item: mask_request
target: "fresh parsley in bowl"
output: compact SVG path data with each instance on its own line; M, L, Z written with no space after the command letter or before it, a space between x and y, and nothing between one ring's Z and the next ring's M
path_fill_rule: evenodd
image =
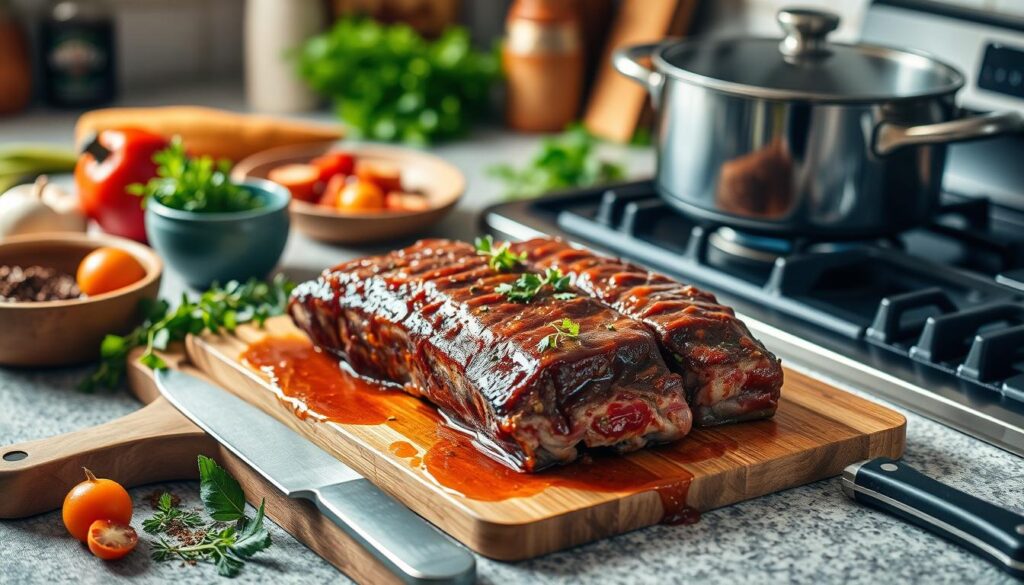
M144 202L154 200L171 209L201 213L216 213L248 211L261 207L265 204L252 190L230 180L231 162L225 160L215 161L211 156L191 157L187 154L182 140L176 136L167 148L154 154L153 161L158 164L157 175L145 184L134 183L127 188L129 192L143 198Z
M263 278L275 267L284 249L289 231L288 205L291 199L287 189L269 181L253 179L237 182L230 179L230 163L214 161L211 157L189 157L181 140L175 139L168 148L155 154L153 160L158 164L157 175L144 185L136 184L129 187L130 191L144 198L146 237L168 265L193 287L204 288L212 282Z

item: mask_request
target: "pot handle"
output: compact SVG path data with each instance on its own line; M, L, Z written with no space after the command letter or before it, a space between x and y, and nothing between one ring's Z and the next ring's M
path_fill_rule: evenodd
M962 118L944 122L915 126L905 126L889 123L882 123L875 132L874 151L879 156L885 156L901 148L915 145L947 143L981 139L1014 132L1024 132L1024 116L1015 111L1006 111Z
M654 100L657 100L658 92L664 80L664 76L660 73L641 63L640 59L650 57L656 49L664 43L674 39L666 39L659 42L628 46L616 49L612 56L612 65L619 73L637 82L646 88Z

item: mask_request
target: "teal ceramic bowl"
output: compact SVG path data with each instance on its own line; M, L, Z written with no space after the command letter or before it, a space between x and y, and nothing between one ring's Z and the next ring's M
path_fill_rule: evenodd
M245 280L251 277L262 278L268 275L277 264L285 247L289 231L288 207L291 197L287 189L267 180L251 179L239 183L265 202L259 209L230 213L200 213L176 210L149 199L145 213L145 228L150 244L172 270L176 272L192 287L204 288L214 282L225 283L231 280Z

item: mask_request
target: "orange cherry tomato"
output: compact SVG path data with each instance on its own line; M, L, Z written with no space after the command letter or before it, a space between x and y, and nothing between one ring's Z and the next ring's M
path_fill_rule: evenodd
M137 259L129 253L118 248L104 247L90 252L80 263L77 272L76 281L81 292L90 296L98 295L125 287L144 278L146 274L145 269Z
M338 209L342 211L353 212L379 211L385 209L385 200L384 191L377 185L371 182L361 180L357 180L345 186L340 193L338 203Z
M138 541L138 534L130 525L117 523L104 519L93 521L89 528L87 540L88 549L97 557L104 560L115 560L123 557L134 549Z
M86 542L92 524L98 520L107 520L120 524L128 525L132 516L132 500L126 490L118 483L109 479L100 479L87 469L83 468L87 479L75 486L67 495L63 503L62 512L63 521L70 534L80 541Z

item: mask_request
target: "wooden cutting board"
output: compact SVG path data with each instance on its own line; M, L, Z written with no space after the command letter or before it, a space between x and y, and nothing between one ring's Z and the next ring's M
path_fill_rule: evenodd
M621 456L596 456L592 461L534 475L515 474L467 447L466 438L438 424L434 410L400 392L387 397L388 416L358 424L322 421L306 412L297 417L296 404L284 398L266 376L240 359L250 344L265 337L301 336L286 316L269 320L264 330L244 325L233 335L194 338L187 344L190 361L219 385L260 407L331 453L471 549L489 557L504 560L526 559L667 520L681 523L693 518L692 509L704 511L836 475L851 462L879 456L901 457L905 439L905 418L896 412L788 369L779 409L774 419L694 431L680 443ZM353 414L368 414L367 405L353 403Z
M59 509L68 490L82 480L82 467L86 467L127 487L133 487L160 482L198 478L197 455L202 454L213 458L239 480L249 503L256 508L265 500L267 516L294 537L358 583L398 585L402 581L340 528L321 514L310 501L290 499L240 459L209 436L162 397L156 387L152 371L136 362L141 350L137 350L130 361L128 375L131 391L146 405L137 411L100 425L28 442L0 447L0 519L22 518ZM187 362L183 346L161 354L171 366L201 378L206 376ZM134 518L137 526L146 512L137 510Z

